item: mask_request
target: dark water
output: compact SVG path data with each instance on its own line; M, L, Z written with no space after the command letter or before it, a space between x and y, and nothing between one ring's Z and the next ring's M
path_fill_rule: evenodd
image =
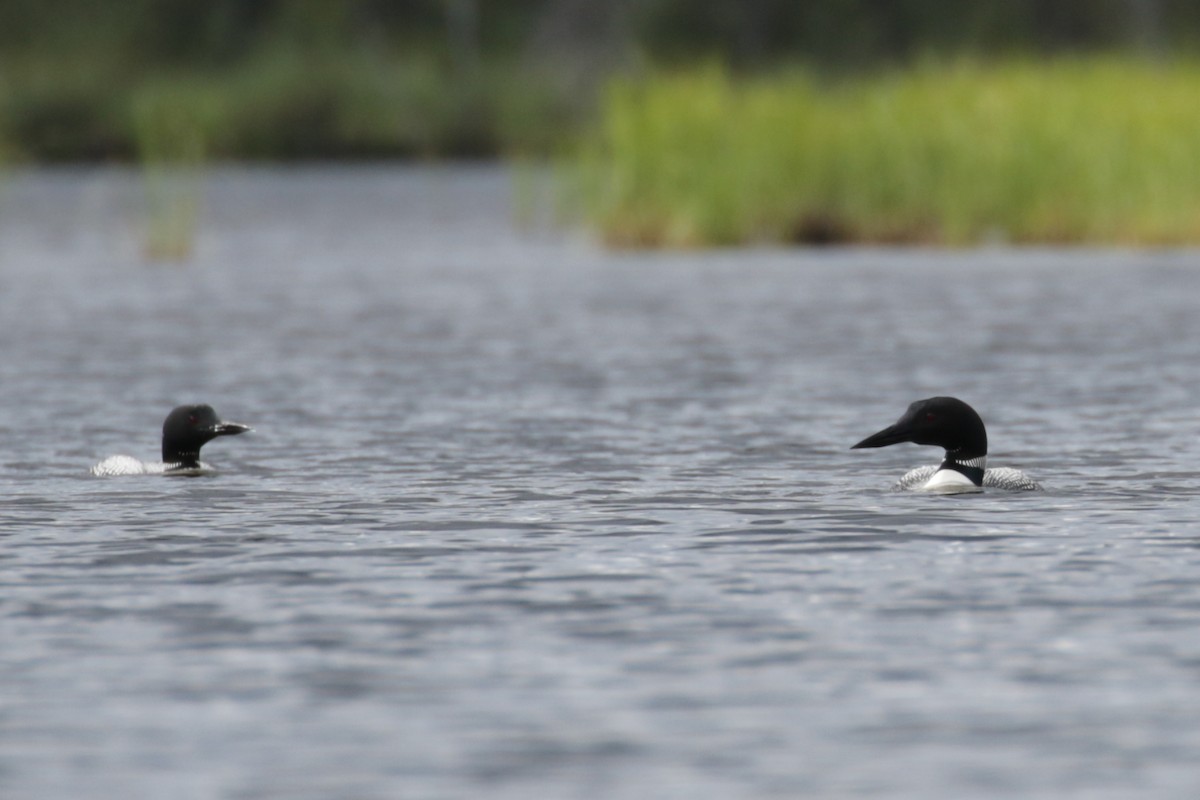
M0 190L0 583L0 796L7 798L628 798L877 797L1192 798L1200 787L1200 257L1193 253L1067 252L759 251L658 255L604 253L570 237L514 227L505 174L487 169L365 169L214 172L196 258L188 265L147 264L139 255L139 183L126 172L15 173ZM893 421L911 399L945 393L967 398L988 420L993 464L1021 467L1045 483L1045 493L948 498L890 494L892 480L937 455L915 446L849 452L848 445ZM198 399L257 430L205 448L217 477L95 479L87 467L114 452L156 458L160 422L171 405Z

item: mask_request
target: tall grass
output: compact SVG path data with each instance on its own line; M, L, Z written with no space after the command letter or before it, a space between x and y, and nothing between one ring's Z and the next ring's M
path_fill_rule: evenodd
M586 215L610 243L642 246L691 246L790 241L933 242L958 245L996 239L1013 242L1159 244L1200 243L1200 61L1162 65L1115 57L1034 62L927 64L900 72L827 83L800 69L764 77L736 78L717 67L613 81L602 100L598 124L577 149L576 187Z
M218 97L202 92L181 92L179 86L163 86L146 89L137 98L131 109L145 193L146 208L144 249L148 258L158 261L182 261L191 256L194 246L203 193L203 172L219 115Z

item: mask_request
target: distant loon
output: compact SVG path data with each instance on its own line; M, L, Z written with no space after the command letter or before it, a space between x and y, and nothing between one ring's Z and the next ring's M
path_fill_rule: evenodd
M987 439L985 427L977 412L963 401L950 397L935 397L913 402L897 422L854 445L851 449L882 447L903 442L942 446L946 452L941 464L916 468L904 475L894 489L942 493L982 492L984 487L1018 491L1035 491L1041 489L1040 485L1018 470L1007 468L986 469Z
M219 436L240 434L250 430L249 426L220 420L210 405L180 405L169 413L163 424L162 449L162 463L142 462L130 456L118 455L109 457L91 468L91 474L99 476L113 476L157 474L188 476L212 473L213 469L199 460L199 451L205 443Z

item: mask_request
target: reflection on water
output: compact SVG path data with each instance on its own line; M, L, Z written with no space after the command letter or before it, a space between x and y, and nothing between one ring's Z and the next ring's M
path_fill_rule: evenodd
M211 174L196 257L184 266L141 261L135 176L112 170L15 174L0 201L0 311L4 324L0 529L4 569L0 788L7 797L648 797L865 796L1180 797L1194 791L1200 731L1200 534L1196 255L1110 252L738 251L674 254L604 253L567 234L514 229L500 170L367 168L221 171ZM885 491L902 472L939 454L908 445L868 454L847 449L911 400L943 392L968 399L988 421L993 464L1020 467L1045 483L1046 493L929 498ZM206 401L255 428L234 447L209 446L215 477L94 479L86 468L112 452L154 458L164 411L185 401Z

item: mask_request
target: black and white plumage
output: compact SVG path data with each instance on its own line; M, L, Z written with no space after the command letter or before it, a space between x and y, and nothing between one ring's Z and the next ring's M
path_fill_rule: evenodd
M1037 491L1041 486L1019 470L1008 468L987 468L987 438L985 426L977 412L963 401L952 397L934 397L913 402L897 422L854 445L851 449L883 447L903 442L941 446L946 452L941 464L916 468L905 474L896 485L894 489L940 493L960 493L981 492L985 487L1014 491Z
M252 429L244 424L221 421L211 406L204 404L179 406L172 410L164 420L162 436L162 462L143 462L130 456L120 455L109 457L91 468L91 474L104 477L155 474L187 476L211 473L213 468L199 460L200 448L215 437L240 434Z

